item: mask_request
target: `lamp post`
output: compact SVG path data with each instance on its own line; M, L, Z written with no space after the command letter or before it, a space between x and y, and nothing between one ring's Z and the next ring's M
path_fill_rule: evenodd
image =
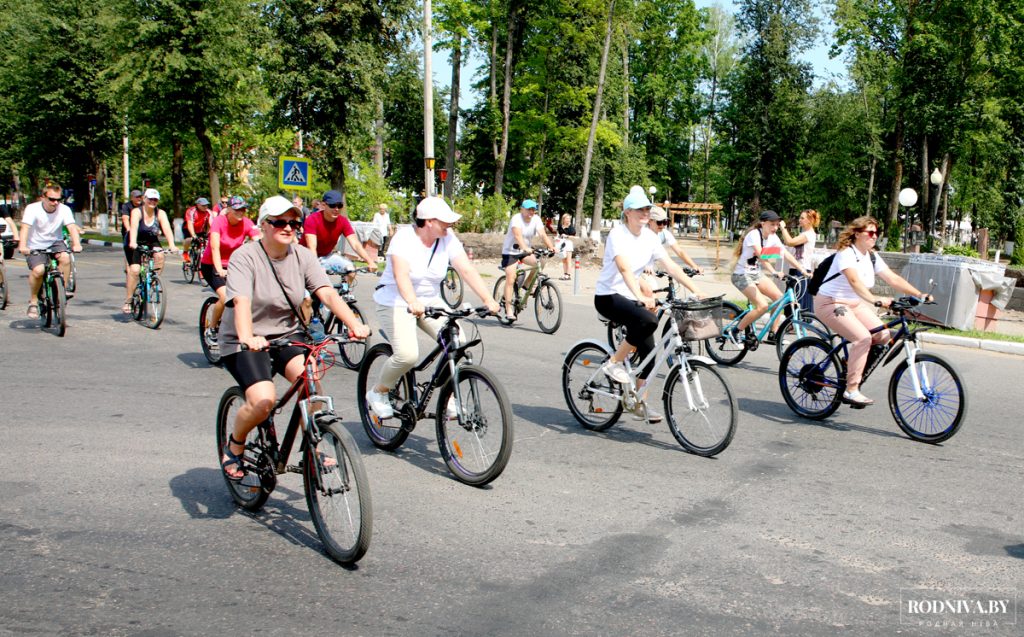
M936 191L931 203L931 208L929 216L929 229L934 237L935 232L935 223L939 201L941 197L942 186L945 177L938 167L934 169L929 178L931 184L936 187Z
M424 130L425 184L425 194L428 198L434 194L434 149L432 75L431 57L432 53L432 40L431 25L432 15L431 0L424 0L424 22L422 35L424 50L424 101L423 106Z
M903 252L907 253L909 249L909 243L910 229L912 218L910 208L917 204L918 198L917 192L912 188L906 188L900 191L898 198L899 203L904 207L908 209L905 213L904 231Z

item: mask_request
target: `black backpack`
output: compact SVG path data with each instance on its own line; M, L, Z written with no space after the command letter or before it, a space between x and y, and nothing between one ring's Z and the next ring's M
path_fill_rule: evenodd
M836 278L842 274L842 272L838 272L832 276L828 276L835 257L837 253L833 253L824 259L815 269L807 285L807 293L813 296L817 294L820 288L823 284ZM876 260L875 252L869 252L872 265L874 267Z

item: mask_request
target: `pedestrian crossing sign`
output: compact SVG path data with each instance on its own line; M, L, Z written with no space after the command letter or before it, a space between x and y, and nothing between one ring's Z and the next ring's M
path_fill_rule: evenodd
M279 156L279 187L283 190L304 190L309 189L312 176L308 159L284 156Z

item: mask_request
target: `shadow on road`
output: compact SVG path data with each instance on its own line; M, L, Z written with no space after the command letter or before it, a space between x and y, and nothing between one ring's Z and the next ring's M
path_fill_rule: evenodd
M784 403L767 400L760 400L748 398L737 398L741 413L755 414L768 421L784 425L803 425L829 429L836 431L866 433L886 437L905 437L896 431L873 428L842 421L843 410L850 408L844 405L834 414L827 419L818 421L798 417L786 407ZM872 409L878 409L882 406L876 404Z
M567 408L557 408L542 406L518 404L513 403L512 408L517 420L517 430L521 420L525 420L559 434L593 436L619 440L625 443L637 443L654 448L677 451L684 451L680 446L655 439L651 432L652 430L663 431L670 434L664 422L649 424L645 421L634 420L630 414L624 412L615 425L602 432L591 431L586 429L576 421ZM656 407L659 412L662 408Z
M177 357L184 365L191 369L206 368L211 368L218 367L209 363L205 355L201 352L184 352L178 354Z

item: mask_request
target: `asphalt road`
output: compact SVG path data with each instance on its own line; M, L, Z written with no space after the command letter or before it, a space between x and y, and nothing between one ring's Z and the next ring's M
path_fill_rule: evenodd
M157 332L129 322L119 313L123 292L119 250L89 247L80 260L80 293L70 307L68 334L60 339L23 316L28 284L23 262L8 263L15 301L0 316L0 350L5 369L0 420L4 451L0 506L0 634L204 635L209 634L467 635L710 635L935 634L1022 634L1014 614L913 615L908 600L1019 599L1024 588L1024 528L1022 514L1021 357L930 344L927 348L956 362L969 388L970 417L958 436L938 447L912 442L901 434L884 405L886 376L871 378L863 390L884 404L857 412L845 407L823 424L796 420L779 397L773 351L761 350L727 373L742 411L734 443L715 460L685 454L665 427L625 420L601 435L585 431L568 413L560 389L560 357L577 338L604 336L588 298L574 297L565 283L566 320L556 335L540 334L531 315L512 330L482 321L486 365L505 383L515 412L515 446L507 470L487 488L474 489L452 480L439 456L431 422L423 422L400 451L388 454L371 447L357 420L354 372L334 368L326 384L346 424L361 446L372 486L375 526L370 551L355 569L341 568L324 555L308 515L299 475L286 475L262 512L252 515L236 510L220 478L214 439L214 411L230 375L205 363L193 326L205 291L183 283L175 256L166 279L171 300L166 321ZM369 309L372 279L364 279L356 290Z

